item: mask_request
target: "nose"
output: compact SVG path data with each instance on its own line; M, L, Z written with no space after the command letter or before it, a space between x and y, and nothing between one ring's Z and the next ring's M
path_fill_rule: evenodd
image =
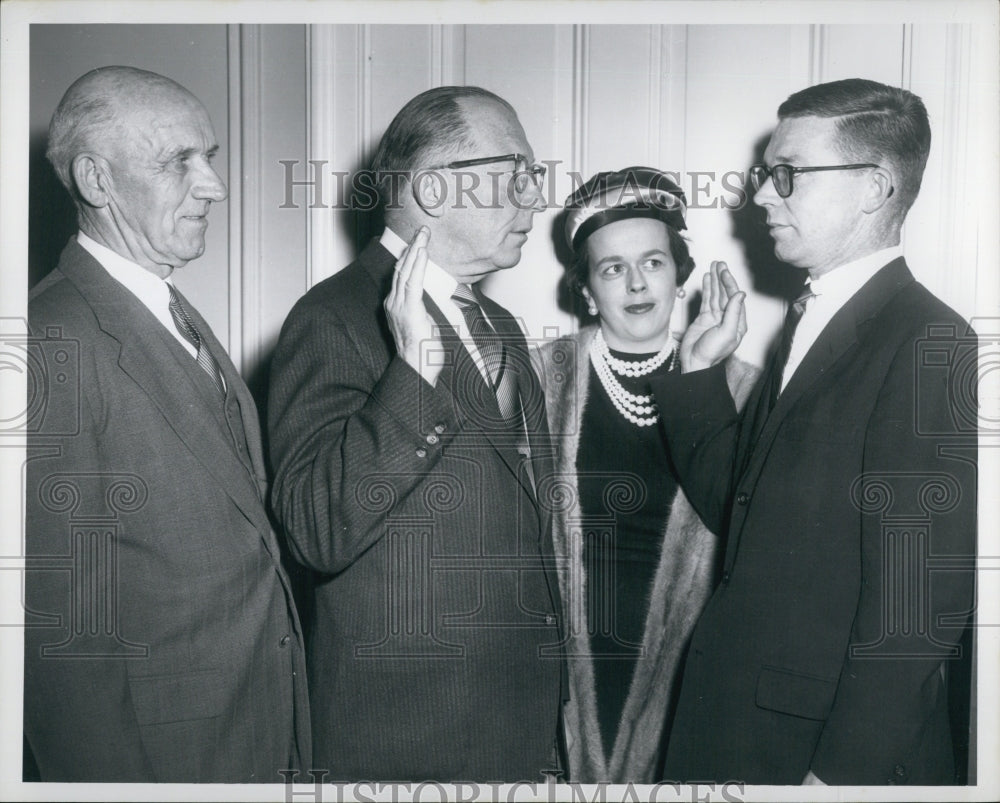
M206 161L204 167L200 170L192 187L192 195L200 200L207 200L217 202L224 200L228 194L226 185L210 163Z
M646 289L645 277L642 272L638 267L633 265L628 268L627 279L627 286L630 293L637 293Z
M769 175L757 191L753 195L753 202L759 206L768 206L777 204L781 199L774 187L773 178Z
M542 190L533 179L528 181L524 190L518 194L517 205L520 209L534 213L544 211L548 207Z

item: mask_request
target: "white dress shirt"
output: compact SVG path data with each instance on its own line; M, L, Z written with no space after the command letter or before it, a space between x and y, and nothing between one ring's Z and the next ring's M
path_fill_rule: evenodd
M805 310L795 330L788 358L783 372L781 388L783 390L809 351L832 318L877 272L902 255L902 245L896 245L873 253L834 269L815 279L807 279L807 285L815 295L806 302Z
M139 300L193 357L197 358L197 352L193 345L180 333L175 324L169 309L170 296L168 287L169 279L162 279L150 271L98 243L81 231L77 236L78 243L118 282L122 285Z
M424 284L424 289L441 311L450 325L454 328L488 385L492 388L492 382L485 365L468 329L463 312L456 302L451 298L459 283L452 275L428 258L426 265ZM401 237L387 227L381 236L380 243L398 260L408 245ZM483 317L493 326L485 310L482 310Z

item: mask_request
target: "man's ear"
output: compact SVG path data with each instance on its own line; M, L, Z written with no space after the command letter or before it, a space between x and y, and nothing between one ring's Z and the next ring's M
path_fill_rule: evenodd
M869 178L868 191L863 204L863 212L872 213L882 208L888 200L894 193L894 187L892 174L887 169L880 167L873 170Z
M447 198L447 185L443 176L436 171L427 171L418 174L412 183L412 192L417 203L426 214L432 217L439 218L444 214L444 209Z
M99 208L107 205L110 200L107 190L108 174L106 161L101 157L86 153L76 155L72 161L70 169L74 184L81 198L90 206Z

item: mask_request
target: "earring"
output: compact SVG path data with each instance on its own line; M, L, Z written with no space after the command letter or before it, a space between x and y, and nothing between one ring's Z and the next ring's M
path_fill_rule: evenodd
M598 316L598 309L596 305L593 300L588 300L588 307L587 307L589 315L594 316Z
M676 294L677 298L682 299L686 297L686 290L682 287L676 288Z

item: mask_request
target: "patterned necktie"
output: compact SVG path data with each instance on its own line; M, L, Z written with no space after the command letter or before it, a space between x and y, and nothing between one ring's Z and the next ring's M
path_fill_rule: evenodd
M785 368L789 357L794 334L809 302L815 295L808 285L790 307L787 313L783 327L775 362L775 373L772 384L769 405L769 409L773 407L781 391L782 382Z
M489 374L499 410L508 430L516 435L516 448L522 459L521 465L533 492L538 494L531 458L531 451L522 415L521 401L518 390L516 372L508 369L507 353L502 339L483 314L481 307L470 286L459 283L451 298L461 309L472 338Z
M491 386L496 396L499 409L504 420L512 424L520 424L521 407L514 372L507 370L507 361L506 350L502 340L496 331L484 316L481 307L469 285L459 284L451 297L461 309L472 338L479 352L491 381Z
M199 365L206 371L224 400L226 393L225 384L218 364L204 343L198 331L172 285L167 283L170 295L169 309L175 325L180 334L196 349L196 358Z

